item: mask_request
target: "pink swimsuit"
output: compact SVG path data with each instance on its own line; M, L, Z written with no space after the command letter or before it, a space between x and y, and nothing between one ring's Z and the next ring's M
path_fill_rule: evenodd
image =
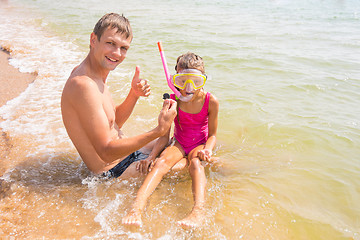
M176 140L180 143L184 150L186 155L188 155L192 149L202 144L205 144L208 138L208 111L210 94L209 91L206 95L204 104L200 112L196 114L187 113L178 108L178 114L174 121L175 125L174 136ZM171 93L171 99L175 100L175 95Z

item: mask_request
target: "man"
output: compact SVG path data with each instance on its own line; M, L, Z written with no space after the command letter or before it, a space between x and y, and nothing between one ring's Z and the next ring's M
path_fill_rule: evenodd
M145 146L149 148L149 143L167 132L176 115L176 102L172 100L166 100L158 118L158 126L150 131L127 139L120 129L131 114L140 95L147 97L150 93L150 87L147 81L139 78L141 68L137 67L131 84L131 88L124 102L116 107L113 102L106 81L109 72L117 67L125 58L132 39L132 31L129 21L123 16L114 13L110 13L103 16L95 26L90 38L90 51L82 63L73 70L64 87L61 100L61 106L63 121L68 134L85 164L93 173L116 177L123 177L134 176L137 172L134 162L140 160L145 159L147 155L137 150Z

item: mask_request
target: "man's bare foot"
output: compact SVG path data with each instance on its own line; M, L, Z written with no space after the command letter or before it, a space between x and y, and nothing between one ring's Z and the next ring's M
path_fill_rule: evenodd
M204 220L204 210L201 208L194 208L190 214L185 218L184 219L177 222L181 227L186 228L195 228L200 227Z
M141 211L136 209L132 209L122 220L122 224L126 225L131 226L141 227L142 225L141 215Z

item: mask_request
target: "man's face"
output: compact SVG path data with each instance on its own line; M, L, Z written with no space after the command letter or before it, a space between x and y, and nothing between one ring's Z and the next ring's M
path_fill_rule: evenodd
M93 32L91 35L91 39L90 43L94 51L95 56L98 60L101 66L109 70L113 70L126 58L127 51L130 47L131 37L126 39L124 34L120 33L117 33L117 29L108 27L104 32L99 41L97 37Z

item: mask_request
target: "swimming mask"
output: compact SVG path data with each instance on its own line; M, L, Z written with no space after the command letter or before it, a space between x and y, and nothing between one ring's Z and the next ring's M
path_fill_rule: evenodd
M187 84L191 84L194 89L197 90L203 87L205 84L207 77L206 75L202 74L202 72L196 69L186 69L172 76L173 84L178 88L183 90L186 88Z

